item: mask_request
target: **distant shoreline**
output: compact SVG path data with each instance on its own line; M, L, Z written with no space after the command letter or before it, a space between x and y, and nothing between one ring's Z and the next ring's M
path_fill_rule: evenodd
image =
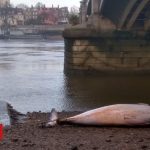
M63 39L62 35L63 31L68 25L59 25L47 26L41 25L43 26L39 26L33 25L35 26L28 25L30 26L19 26L10 28L10 35L3 35L1 32L0 36L0 40L3 39L25 39L23 40L30 39L53 39L55 40L59 39Z
M4 37L0 37L0 40L63 40L63 39L62 35L52 35L51 37L51 35L44 37L40 35L35 36L37 35L24 35L22 36L14 36Z

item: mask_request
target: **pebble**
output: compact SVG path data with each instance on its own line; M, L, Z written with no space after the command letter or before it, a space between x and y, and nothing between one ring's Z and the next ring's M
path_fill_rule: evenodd
M93 150L98 150L98 147L93 147Z
M22 141L25 143L28 141L25 139Z
M143 142L144 140L143 139L139 139L138 142Z
M111 138L115 136L113 135L108 136Z
M70 149L72 150L78 150L78 148L79 147L75 146Z
M81 145L81 147L85 145L83 144L79 144L80 147Z
M142 145L141 148L143 149L147 149L149 147L145 145Z
M30 146L31 147L37 145L33 143L26 143L21 146L23 147L29 147Z
M123 142L128 143L129 143L129 140L126 140Z
M111 142L111 139L106 139L106 142Z
M7 143L5 142L0 142L0 145L5 145Z
M46 124L47 123L43 122L39 124L38 127L38 128L42 129L47 128L46 125Z
M14 142L18 142L20 140L17 138L15 138L10 141Z
M22 147L26 147L30 145L28 144L23 144Z

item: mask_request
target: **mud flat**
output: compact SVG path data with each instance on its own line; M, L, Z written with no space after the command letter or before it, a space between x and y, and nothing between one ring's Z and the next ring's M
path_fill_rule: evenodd
M94 127L72 126L67 125L63 126L59 126L52 128L45 128L43 125L47 122L49 115L48 113L34 112L32 113L28 113L25 122L21 123L13 122L13 126L4 128L4 139L0 143L0 149L3 150L60 150L111 150L109 149L118 150L135 150L150 149L150 128L128 128L106 127ZM73 115L79 112L62 112L58 114L60 118Z

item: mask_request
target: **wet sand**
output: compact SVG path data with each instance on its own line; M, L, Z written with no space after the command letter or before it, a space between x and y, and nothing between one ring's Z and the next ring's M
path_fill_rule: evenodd
M26 119L24 123L16 123L14 121L12 127L6 127L4 131L4 140L0 142L0 150L111 150L109 149L118 150L133 150L150 149L150 128L127 128L105 127L86 127L67 125L59 126L52 128L44 128L43 125L47 122L49 114L48 113L34 112L32 113L28 113ZM60 118L77 114L77 112L62 112L58 114Z

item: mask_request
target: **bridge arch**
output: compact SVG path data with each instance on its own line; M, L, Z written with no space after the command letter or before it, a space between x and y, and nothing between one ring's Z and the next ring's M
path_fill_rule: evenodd
M133 13L132 16L127 24L127 29L131 29L136 20L142 11L150 1L150 0L142 0L137 7Z
M94 1L99 1L98 5L97 6L99 9L99 15L102 16L103 16L109 19L116 25L118 29L132 29L138 18L145 8L146 7L149 5L150 5L150 0L115 0L88 0L87 14L88 16L92 15L93 11L92 13L93 6L92 6Z

